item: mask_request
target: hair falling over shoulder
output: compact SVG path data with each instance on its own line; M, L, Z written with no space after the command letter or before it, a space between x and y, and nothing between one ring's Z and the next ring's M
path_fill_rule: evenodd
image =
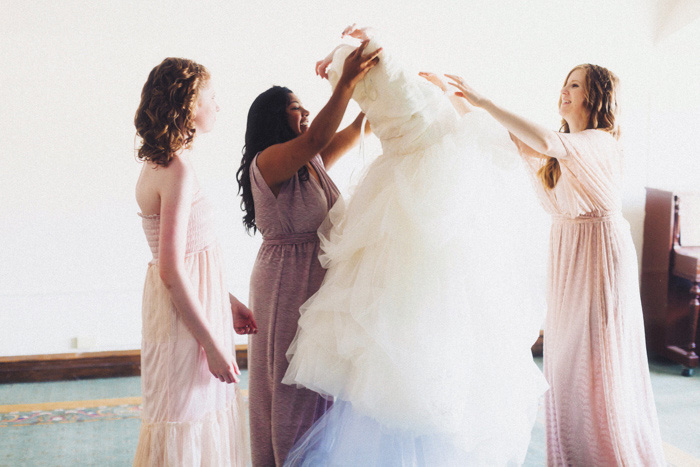
M134 119L137 135L143 140L136 156L142 161L150 161L161 166L167 166L176 153L184 148L189 148L194 138L196 130L194 122L199 91L210 80L210 74L204 66L187 59L170 57L165 59L151 71L141 93L141 101Z
M253 102L248 113L244 148L243 146L241 163L236 175L241 196L241 208L244 212L243 223L247 231L257 231L257 226L255 222L255 211L250 176L250 168L254 158L258 153L271 146L289 141L297 137L288 125L286 108L289 103L289 96L293 92L284 86L273 86L260 94ZM308 179L308 172L305 166L299 170L301 180Z
M618 96L619 80L617 76L609 70L601 66L590 64L583 64L575 67L570 71L565 80L566 84L570 75L576 70L581 69L585 71L586 75L585 89L586 95L585 103L589 114L587 129L597 129L606 131L619 140L620 132L618 121L619 111ZM548 158L547 163L538 171L538 176L546 188L553 189L556 185L561 175L561 169L557 158ZM561 132L566 133L570 132L568 124L565 120L562 120ZM559 104L561 106L561 96Z

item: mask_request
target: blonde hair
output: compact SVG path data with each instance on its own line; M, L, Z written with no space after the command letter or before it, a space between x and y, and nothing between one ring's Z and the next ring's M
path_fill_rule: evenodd
M589 118L586 129L598 129L606 131L619 140L620 131L617 120L619 113L617 95L619 84L619 78L605 67L589 64L575 66L568 74L565 80L565 84L573 72L580 69L584 70L586 74L584 87L585 95L584 105L589 112ZM552 189L556 186L561 174L561 170L558 160L550 157L545 164L538 172L538 176L546 188ZM562 118L561 132L566 133L570 132L568 123ZM561 106L561 94L558 105Z
M142 91L140 104L135 114L135 125L137 134L142 140L142 146L138 149L137 158L143 161L150 161L158 165L167 166L176 153L183 148L189 148L194 138L196 131L194 122L199 91L210 80L210 74L204 66L188 59L168 57L151 71Z

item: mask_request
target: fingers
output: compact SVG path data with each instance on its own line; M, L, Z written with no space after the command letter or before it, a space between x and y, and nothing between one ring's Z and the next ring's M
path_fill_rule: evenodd
M446 77L454 81L449 83L450 84L463 90L465 89L465 84L463 78L457 75L445 74Z
M237 383L240 381L239 375L241 375L240 369L238 367L235 361L231 361L231 362L225 370L217 374L213 374L220 382L228 384Z
M365 64L372 61L376 61L378 64L378 55L382 52L383 48L380 47L375 51L367 55L362 57L364 63L362 64Z
M234 329L237 334L257 334L258 330L257 325L253 317L252 316L247 319L243 320L237 320L234 324Z
M353 24L346 27L341 34L341 38L352 33L354 30L356 26L356 23L353 23Z
M358 56L363 56L364 51L369 43L369 40L363 40L359 47L353 52Z
M258 331L257 324L253 316L250 317L250 322L248 325L252 333L257 333Z
M233 372L229 369L227 369L227 370L217 375L214 375L220 382L229 384L233 382L234 376Z
M316 75L321 77L325 79L328 79L327 69L330 64L330 62L327 58L322 60L317 61L315 69L316 73Z

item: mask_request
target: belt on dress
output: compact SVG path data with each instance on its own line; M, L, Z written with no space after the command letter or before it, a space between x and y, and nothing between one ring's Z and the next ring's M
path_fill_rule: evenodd
M562 223L594 223L605 222L619 219L623 219L621 213L615 212L611 213L598 216L583 216L572 218L565 216L558 216L556 215L552 216L552 221Z
M295 233L289 234L269 235L263 237L263 244L268 245L283 245L292 244L315 243L321 242L316 231L313 232Z

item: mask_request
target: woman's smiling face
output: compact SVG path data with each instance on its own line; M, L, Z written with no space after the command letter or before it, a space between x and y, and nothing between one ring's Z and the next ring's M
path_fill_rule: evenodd
M587 122L590 112L587 108L586 103L586 97L587 93L586 86L586 70L582 68L576 68L568 76L565 84L560 93L559 113L567 122L576 121L582 121Z
M287 106L288 125L297 136L302 134L307 131L309 123L308 119L309 113L302 105L299 98L295 94L291 93L289 96L289 103Z

